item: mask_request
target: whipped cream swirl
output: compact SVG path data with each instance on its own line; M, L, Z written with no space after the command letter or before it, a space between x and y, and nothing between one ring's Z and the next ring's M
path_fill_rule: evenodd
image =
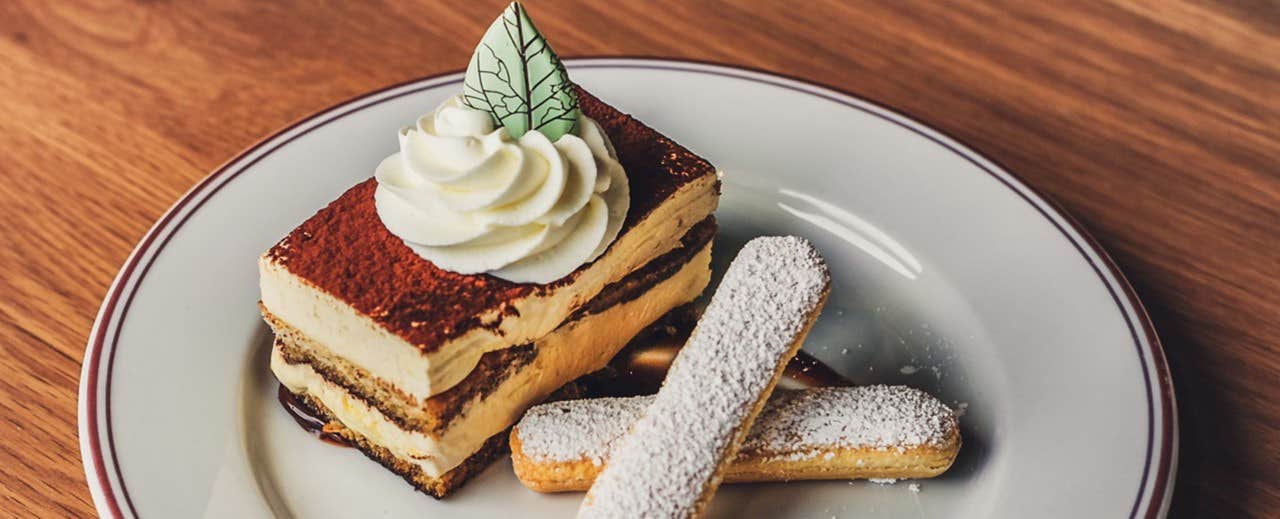
M547 283L558 279L600 256L618 235L630 204L628 180L609 139L593 119L580 115L576 131L552 142L539 131L529 131L514 140L503 127L496 127L488 113L466 106L457 95L399 133L400 151L384 159L377 167L375 200L378 214L386 228L418 254L443 269L465 274L486 273L514 282Z

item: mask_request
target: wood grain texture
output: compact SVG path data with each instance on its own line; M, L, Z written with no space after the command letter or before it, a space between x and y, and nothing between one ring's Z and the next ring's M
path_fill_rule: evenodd
M1280 4L1267 0L1212 3L1168 0L1044 2L711 2L561 2L530 0L529 8L562 55L635 55L680 57L746 65L819 81L887 103L936 126L998 160L1066 207L1111 252L1146 304L1165 343L1180 401L1182 448L1173 516L1265 517L1280 508L1280 193ZM79 461L75 412L79 364L94 314L116 270L145 230L181 193L222 162L282 125L359 93L427 74L459 69L502 2L305 2L15 1L0 2L0 226L7 243L0 251L0 516L88 516L93 510Z

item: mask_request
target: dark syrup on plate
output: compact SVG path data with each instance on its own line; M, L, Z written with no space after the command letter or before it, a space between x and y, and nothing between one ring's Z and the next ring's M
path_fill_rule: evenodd
M351 447L352 445L349 441L337 434L326 430L327 421L312 411L309 406L304 403L299 396L290 391L282 385L278 386L278 401L285 410L303 430L330 444L343 447Z

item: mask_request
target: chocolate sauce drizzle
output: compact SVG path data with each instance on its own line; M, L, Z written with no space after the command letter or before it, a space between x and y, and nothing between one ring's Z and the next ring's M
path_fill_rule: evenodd
M323 441L332 445L343 447L353 447L350 442L338 434L325 430L328 421L313 411L300 397L283 386L279 384L277 397L280 404L301 428Z

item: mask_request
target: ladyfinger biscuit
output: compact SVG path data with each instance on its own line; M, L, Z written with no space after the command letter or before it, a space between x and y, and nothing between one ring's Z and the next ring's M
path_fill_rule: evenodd
M875 386L776 391L760 414L724 476L726 482L754 482L829 479L892 479L933 477L948 470L962 445L956 415L949 407L922 391L904 386ZM510 434L514 472L524 485L538 492L586 491L608 460L610 451L654 399L651 395L638 397L581 399L541 405L530 409Z
M579 510L580 518L687 518L700 516L723 478L725 466L732 459L779 378L787 361L793 357L821 310L829 290L829 273L819 254L809 241L795 237L769 237L750 240L734 259L688 342L676 357L658 394L612 451L609 462L599 474Z

